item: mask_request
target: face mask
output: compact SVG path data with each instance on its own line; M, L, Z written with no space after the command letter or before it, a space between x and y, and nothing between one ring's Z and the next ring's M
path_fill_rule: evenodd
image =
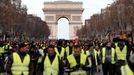
M132 54L129 59L131 63L133 63L134 65L134 54Z

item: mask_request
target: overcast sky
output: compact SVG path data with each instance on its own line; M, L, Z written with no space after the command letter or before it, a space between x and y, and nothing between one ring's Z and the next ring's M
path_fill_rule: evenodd
M83 21L83 23L85 19L89 19L90 17L91 16L96 13L100 13L101 9L107 7L109 3L110 4L114 1L112 0L69 0L72 1L82 1L83 3L84 12L83 13L83 19L82 17ZM44 15L42 10L44 1L58 1L56 0L22 0L22 4L25 4L27 6L28 10L28 14L33 14L38 16L42 18L43 21L44 19ZM60 28L63 28L60 26L59 24ZM65 33L60 33L62 34L66 33L64 32ZM63 30L59 31L60 32ZM64 36L63 34L62 37Z
M112 0L69 0L72 1L82 1L83 3L83 8L85 9L83 13L83 19L87 19L91 17L90 16L94 14L95 13L96 13L100 12L101 8L105 8L107 5L112 3L114 1ZM22 4L23 4L27 5L28 9L28 13L31 14L37 15L38 16L42 18L42 20L44 15L42 10L44 1L57 1L55 0L22 0Z

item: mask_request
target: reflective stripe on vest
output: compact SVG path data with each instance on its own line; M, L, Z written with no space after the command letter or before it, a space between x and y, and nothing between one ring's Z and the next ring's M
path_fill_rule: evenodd
M59 56L61 57L59 58L64 57L65 50L62 46L61 51L59 54L57 47L56 49L55 47L55 51L58 56Z
M58 72L43 72L43 75L58 75Z
M45 59L44 62L44 70L43 75L52 75L50 74L54 75L58 75L59 70L59 66L58 55L56 55L52 63L52 65L48 56L48 54L47 54Z
M121 72L122 74L120 75L134 75L134 72L130 69L128 65L123 66L121 68Z
M126 60L127 50L127 46L124 46L123 50L121 51L119 47L117 45L116 50L116 52L118 60Z
M113 47L112 50L110 57L111 55L111 63L114 64L115 64L115 60L114 59L115 55L115 51ZM106 52L106 48L103 48L102 51L102 63L105 63Z
M28 75L29 73L29 67L28 67L30 63L30 57L27 53L26 56L24 58L23 63L21 60L20 55L19 57L18 53L14 52L16 53L13 53L13 63L11 69L13 75L19 75L23 73L24 75Z
M70 75L87 75L86 72L87 71L80 70L79 71L71 72Z
M67 57L67 58L69 62L71 68L72 68L77 65L76 59L75 58L73 54L72 54ZM87 56L85 54L81 54L80 59L80 63L84 65L85 65Z

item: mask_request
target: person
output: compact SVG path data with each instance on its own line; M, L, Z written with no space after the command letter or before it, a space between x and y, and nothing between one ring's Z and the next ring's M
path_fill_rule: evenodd
M127 61L126 62L127 54L128 54L127 51L128 50L126 44L125 46L125 42L121 39L120 40L118 43L118 44L115 49L116 51L118 61L116 65L117 69L116 72L117 70L116 75L121 75L120 72L120 70L121 66L125 65Z
M42 58L41 63L38 64L37 75L63 75L64 71L62 61L61 62L60 58L56 53L53 45L49 45L47 48L47 52L45 56Z
M11 47L10 43L6 42L5 42L3 47L4 47L5 52L8 54L9 50L13 48Z
M134 75L134 53L127 59L128 63L127 64L121 67L121 75Z
M115 49L111 47L112 45L113 44L109 41L107 42L106 43L106 47L102 48L101 54L100 54L102 65L103 75L114 75L114 67L117 60L117 58L116 54Z
M29 46L23 43L22 42L19 46L19 48L18 52L14 52L8 57L6 67L6 71L7 75L32 75L33 71L32 72L33 65L32 64L30 55L28 54L29 50Z
M70 41L69 44L70 45L66 47L66 55L68 56L72 54L73 52L73 45L74 45L73 41Z
M11 45L12 49L10 50L10 54L12 54L12 53L17 51L18 47L18 43L17 42L13 42Z
M68 71L70 75L87 75L87 72L86 71L90 69L89 66L89 62L87 56L88 55L84 55L86 54L81 53L81 49L79 45L75 45L74 48L74 53L68 56L67 58L66 65L69 70L70 68L70 71Z
M57 47L55 47L55 51L58 56L61 56L59 57L63 60L65 57L66 51L65 53L65 49L66 48L62 47L62 40L59 40L57 44Z
M93 65L92 63L93 72L95 73L96 72L100 72L100 58L99 60L100 56L100 48L99 44L96 44L94 50L93 48L92 61Z
M4 71L4 65L3 67L5 58L4 55L5 51L3 45L3 41L0 41L0 73L1 75Z
M36 45L30 44L30 47L29 54L31 58L31 60L33 63L33 72L34 70L33 74L36 74L37 67L38 59L41 55L39 54L38 45Z
M100 60L99 55L100 57L100 52L99 43L97 44L96 42L95 46L94 48L91 44L90 50L87 50L86 53L88 56L89 57L90 57L92 65L91 63L91 72L90 70L91 74L91 75L95 75L96 70L98 73L99 71L100 65L99 67L100 63Z
M132 44L131 46L130 57L134 52L134 44Z
M91 58L92 60L90 50L90 45L89 44L85 44L84 49L84 54L86 54L88 59L90 69L89 67L89 70L87 70L87 75L91 75L90 74L92 75L92 62Z

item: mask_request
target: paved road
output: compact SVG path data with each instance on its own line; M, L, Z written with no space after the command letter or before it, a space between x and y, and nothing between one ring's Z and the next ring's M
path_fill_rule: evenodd
M103 75L103 73L101 71L100 73L96 73L95 75Z

